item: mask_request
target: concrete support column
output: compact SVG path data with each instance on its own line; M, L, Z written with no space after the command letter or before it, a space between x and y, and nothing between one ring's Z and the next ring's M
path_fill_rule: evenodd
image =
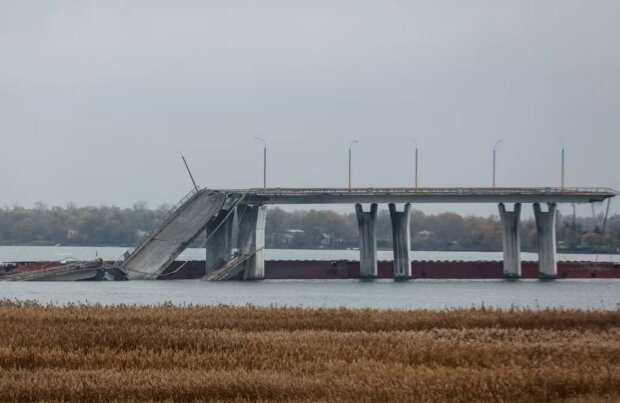
M411 247L410 238L410 220L411 206L409 203L405 204L403 212L397 212L395 203L389 203L389 209L392 226L393 247L394 259L393 257L394 279L407 279L412 277L410 251Z
M499 207L500 216L502 227L503 267L503 276L509 278L517 278L521 277L520 236L520 228L519 223L521 207L521 203L516 203L512 212L507 211L504 204L500 202Z
M358 225L359 229L360 249L360 274L362 278L374 278L378 276L377 251L375 226L378 207L375 202L371 206L370 212L363 212L362 204L355 204Z
M245 267L243 278L246 280L255 280L264 279L264 263L265 229L267 210L266 206L257 206L243 205L238 207L239 223L239 238L238 245L240 254L255 254L244 263Z
M232 255L233 240L234 214L230 214L230 210L222 210L219 215L212 220L206 227L206 275L222 267L231 259Z
M533 204L535 216L538 239L539 269L539 277L545 279L557 278L556 243L556 217L557 209L555 203L548 203L548 211L543 213L539 203Z

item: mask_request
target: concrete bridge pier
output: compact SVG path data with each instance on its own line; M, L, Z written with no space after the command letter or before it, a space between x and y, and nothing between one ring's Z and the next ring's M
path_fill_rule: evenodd
M502 230L503 264L503 275L507 278L517 278L521 277L520 236L520 228L519 223L521 207L521 203L515 203L514 208L512 212L507 211L504 204L500 202L499 207Z
M222 210L219 215L208 224L206 228L206 275L222 267L231 259L233 243L234 214L229 210Z
M389 209L392 226L393 248L394 257L393 257L394 279L408 279L412 277L410 251L411 247L410 236L410 225L411 203L405 204L403 212L397 212L395 203L389 203Z
M556 223L557 207L555 203L548 203L548 212L543 212L539 203L533 203L538 237L539 271L539 278L544 279L553 279L557 277L556 241Z
M376 203L371 204L370 212L364 212L361 204L357 203L355 206L359 231L360 249L360 276L363 278L376 278L378 275L377 252L376 232L375 230L378 207Z
M245 280L259 280L264 279L265 271L265 262L264 254L265 242L265 229L267 210L267 206L249 205L239 205L237 209L239 220L239 236L238 245L240 254L255 254L244 263L245 268L243 278Z

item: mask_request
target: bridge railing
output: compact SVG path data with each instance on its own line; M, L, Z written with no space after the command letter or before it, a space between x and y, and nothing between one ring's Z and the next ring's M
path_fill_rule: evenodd
M149 233L154 234L160 231L181 206L187 202L187 201L200 191L195 189L195 188L190 191L182 198L168 210L166 214L158 226L154 230Z
M496 188L478 187L474 188L456 187L450 187L448 188L338 188L280 188L258 189L250 189L250 193L254 193L260 195L310 195L333 194L358 195L379 194L482 194L486 195L495 194L499 195L508 194L545 194L554 193L559 194L563 193L572 194L594 194L598 195L603 194L617 195L619 193L610 188L578 187L570 187L559 188L555 187L527 188L519 187L505 188Z
M140 250L147 240L159 232L169 221L174 215L180 207L184 204L196 194L200 191L194 188L190 191L182 198L168 210L164 217L155 229L147 233L143 236L137 241L135 246L131 252L127 251L125 254L124 261L127 262L132 256L134 254ZM115 262L115 266L120 260L120 259Z

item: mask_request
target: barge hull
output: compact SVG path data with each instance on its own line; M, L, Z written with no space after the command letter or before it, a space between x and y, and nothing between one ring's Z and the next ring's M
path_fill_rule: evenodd
M360 272L359 261L265 261L265 279L360 279ZM420 279L499 279L503 278L503 263L499 261L482 261L476 262L454 261L424 261L412 263L412 277ZM620 265L616 263L604 262L558 262L558 278L620 278ZM205 261L189 261L187 262L174 262L159 279L192 279L203 278L205 271ZM523 262L521 278L532 279L539 279L538 262ZM383 261L378 263L378 279L394 279L392 262Z
M289 260L285 261L265 261L265 279L360 279L360 274L359 262L342 260L336 261L302 261ZM417 261L412 263L412 278L416 279L499 279L503 278L503 265L501 261ZM620 278L620 264L608 262L575 262L558 262L558 279L569 278ZM157 278L160 280L199 279L205 277L205 261L200 259L195 261L175 261ZM29 272L43 270L55 264L55 262L29 262L27 263L13 263L19 271ZM538 262L523 262L521 278L530 279L539 279ZM380 261L378 265L378 279L394 279L392 261ZM73 278L59 278L55 280L73 280ZM0 273L0 280L4 274Z

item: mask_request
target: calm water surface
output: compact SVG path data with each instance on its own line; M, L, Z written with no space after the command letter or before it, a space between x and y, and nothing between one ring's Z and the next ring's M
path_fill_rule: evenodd
M423 308L436 309L481 306L506 308L515 307L537 309L553 307L614 310L620 309L620 279L588 279L584 280L561 280L550 282L531 280L508 281L502 280L416 280L405 282L386 280L367 282L356 280L270 280L255 282L207 282L199 280L164 281L95 282L0 282L0 297L21 300L34 300L44 303L64 304L69 303L97 303L106 305L129 304L147 305L171 302L176 305L232 305L326 307L373 308L382 309L406 309Z

